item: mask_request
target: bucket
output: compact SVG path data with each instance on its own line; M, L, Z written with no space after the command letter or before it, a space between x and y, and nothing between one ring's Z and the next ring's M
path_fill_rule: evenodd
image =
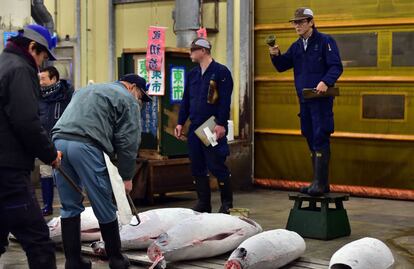
M250 210L247 208L231 208L229 211L231 216L244 217L248 218L249 216Z

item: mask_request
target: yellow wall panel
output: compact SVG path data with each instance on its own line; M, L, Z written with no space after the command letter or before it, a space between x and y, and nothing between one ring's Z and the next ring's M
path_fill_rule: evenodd
M268 48L263 40L270 34L274 34L283 53L298 37L293 28L288 22L297 7L306 6L312 8L315 14L316 25L321 32L333 35L353 35L358 34L375 37L355 51L373 55L377 57L372 66L358 67L351 67L352 61L344 62L344 71L337 85L340 89L341 95L334 100L335 129L337 136L332 139L332 162L330 177L332 183L395 188L414 188L411 167L412 141L404 141L390 138L407 136L413 141L414 126L414 66L397 67L393 66L393 32L414 32L414 1L408 0L338 0L334 2L326 0L291 1L274 1L256 0L255 5L255 131L255 177L295 180L309 180L312 174L306 141L300 134L299 107L294 85L292 71L277 73L270 60ZM363 94L405 95L404 118L396 120L374 119L362 119L362 98ZM381 108L394 107L394 103L383 103ZM362 62L358 55L353 63ZM411 49L407 43L405 48Z
M261 0L255 0L255 24L266 24L286 22L292 17L296 8L304 6L312 8L318 21L345 20L355 20L385 18L413 18L414 1L410 0L339 0L335 1L327 0L286 1L278 0L273 1Z

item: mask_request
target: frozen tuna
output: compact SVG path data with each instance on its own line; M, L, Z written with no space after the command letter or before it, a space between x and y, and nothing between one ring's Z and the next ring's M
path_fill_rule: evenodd
M225 265L225 269L274 269L279 268L297 259L305 252L306 246L304 239L295 232L282 229L278 229L276 230L266 231L249 238L242 243L231 255Z
M190 209L182 208L165 208L163 209L155 209L139 213L140 223L139 225L124 225L120 226L120 235L122 247L124 250L129 249L146 249L157 239L160 234L164 233L169 229L181 221L199 214L201 214ZM105 246L103 240L98 242L95 242L91 245L95 253L99 255L105 255ZM133 219L130 223L134 223Z
M392 267L394 263L394 258L392 253L390 249L381 241L377 239L373 238L366 237L352 242L347 244L334 253L330 261L329 269L366 269L370 268L381 269L387 269Z
M86 242L99 240L101 235L98 221L95 216L91 207L87 207L81 214L81 240ZM60 217L56 217L51 219L47 224L49 228L50 237L53 241L58 243L62 242L61 231L61 221Z
M166 208L151 210L138 214L141 222L138 226L127 225L123 225L120 230L120 234L122 246L123 249L147 249L158 237L160 235L164 233L178 223L196 215L201 214L190 209L182 208Z
M262 230L261 226L252 220L247 218L231 216L224 214L208 214L204 213L187 219L179 223L160 236L148 249L148 256L155 264L159 261L175 261L196 259L216 256L233 250L241 243L248 238L261 232Z

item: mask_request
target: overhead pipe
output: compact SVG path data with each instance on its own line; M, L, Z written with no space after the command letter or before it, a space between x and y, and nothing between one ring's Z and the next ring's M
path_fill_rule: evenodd
M81 0L76 0L76 33L75 54L75 87L76 89L80 88L81 84Z
M200 28L201 24L201 0L175 0L175 9L173 12L174 28L174 32L177 37L176 46L180 48L189 48L192 42L197 36L196 31Z
M115 59L116 55L115 48L115 21L114 4L113 0L108 0L108 81L114 81L115 79Z
M234 53L234 0L227 0L227 30L226 43L227 41L226 65L232 74L233 74Z
M55 26L53 18L49 11L47 9L45 5L43 0L32 0L31 7L31 15L33 19L34 19L36 23L45 27L49 30L49 31L52 36L55 30Z

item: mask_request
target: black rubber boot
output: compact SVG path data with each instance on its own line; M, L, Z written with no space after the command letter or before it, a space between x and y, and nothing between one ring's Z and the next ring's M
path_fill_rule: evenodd
M101 234L103 239L105 243L105 250L109 260L109 267L112 269L124 269L129 268L130 264L129 259L121 253L121 243L119 231L118 220L116 219L115 221L105 224L99 224L101 230Z
M42 200L43 198L44 207L42 208L42 212L43 216L48 216L53 214L53 204L54 190L54 186L53 177L42 177L41 180Z
M198 198L198 202L197 203L192 209L195 211L203 213L210 213L212 212L211 203L211 196L210 181L208 176L203 176L205 177L195 177L194 185L195 183L195 185Z
M315 160L315 179L312 185L308 190L308 194L312 196L321 196L325 193L329 193L330 191L329 183L328 179L329 169L330 151L331 150L328 149L324 150L315 152L316 155Z
M313 179L315 176L315 157L316 155L314 151L311 151L310 155L312 164L313 174ZM303 187L302 186L299 190L299 192L304 194L308 194L309 187L310 188L311 188L313 184L314 180L314 178L312 182L309 186Z
M65 269L90 269L92 265L90 260L84 259L81 255L81 248L80 225L80 215L70 218L61 218L62 237L65 257L66 259L65 265Z
M2 255L3 254L6 252L6 248L4 246L0 246L0 258Z
M233 194L231 184L230 177L226 177L228 178L224 178L218 179L221 197L221 206L219 210L219 213L230 214L230 209L233 208Z
M9 244L8 237L9 239L9 233L5 227L3 227L0 223L0 256L6 252L6 248Z

